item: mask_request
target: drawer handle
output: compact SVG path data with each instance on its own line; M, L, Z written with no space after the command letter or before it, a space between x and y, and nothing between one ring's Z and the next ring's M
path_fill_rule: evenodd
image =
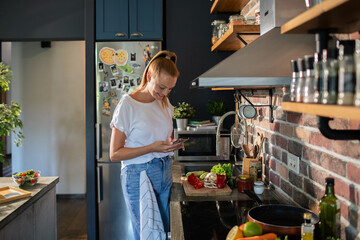
M119 37L123 37L127 35L124 33L116 33L115 36Z
M143 37L143 34L138 32L137 33L133 33L132 32L131 37L137 36L135 37Z

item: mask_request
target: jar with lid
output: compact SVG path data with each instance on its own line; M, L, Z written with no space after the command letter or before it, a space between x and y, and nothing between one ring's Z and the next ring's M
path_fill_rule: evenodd
M219 26L218 35L219 40L225 33L228 29L228 24L224 23L221 23Z
M260 9L256 9L258 10L255 10L255 14L256 22L257 25L260 25Z
M245 24L248 25L255 25L256 23L256 18L253 16L250 16L246 17L246 19Z
M219 38L219 28L220 24L225 24L225 20L215 20L210 24L213 26L212 35L212 44L214 44Z
M238 186L238 191L240 192L244 192L246 190L252 190L253 188L253 180L252 176L248 175L239 175L238 178L237 182Z
M243 17L240 13L239 15L231 15L229 18L229 28L233 27L235 25L244 25L244 18L245 20L244 15Z

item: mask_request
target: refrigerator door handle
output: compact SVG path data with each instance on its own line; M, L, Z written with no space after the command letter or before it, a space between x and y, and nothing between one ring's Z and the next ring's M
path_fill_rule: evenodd
M102 128L101 123L97 123L96 125L95 123L96 131L96 158L98 161L101 157L102 159Z
M103 199L103 185L102 187L103 183L103 168L102 166L98 166L97 168L98 182L98 203L100 204Z

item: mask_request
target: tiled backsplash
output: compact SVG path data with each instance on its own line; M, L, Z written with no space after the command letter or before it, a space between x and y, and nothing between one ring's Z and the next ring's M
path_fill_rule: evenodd
M265 152L264 173L266 180L272 185L283 195L303 207L311 209L318 214L318 203L324 193L325 187L325 178L330 176L335 178L335 191L341 203L341 207L342 239L358 239L360 227L360 146L359 141L344 141L327 139L320 133L317 127L317 116L313 115L282 111L281 106L282 97L275 93L274 102L275 107L274 112L274 122L270 124L269 117L269 107L258 107L258 116L254 119L248 121L250 134L249 143L251 143L254 138L258 133L262 133L266 136L266 140L264 148ZM338 129L359 129L360 122L344 119L336 119L330 123L330 127ZM300 167L298 174L288 168L287 164L289 152L290 153L300 157ZM248 98L255 104L268 104L268 98L252 97ZM276 89L277 93L282 93L282 89Z

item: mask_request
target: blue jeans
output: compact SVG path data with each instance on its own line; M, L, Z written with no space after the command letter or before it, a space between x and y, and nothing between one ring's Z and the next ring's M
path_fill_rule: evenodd
M170 192L173 181L172 180L171 160L168 156L163 158L155 158L148 162L147 163L127 165L121 172L121 182L125 201L130 213L132 223L134 231L135 239L140 239L140 202L139 198L140 186L140 172L146 170L147 175L151 182L156 196L159 208L164 225L165 232L170 232Z

